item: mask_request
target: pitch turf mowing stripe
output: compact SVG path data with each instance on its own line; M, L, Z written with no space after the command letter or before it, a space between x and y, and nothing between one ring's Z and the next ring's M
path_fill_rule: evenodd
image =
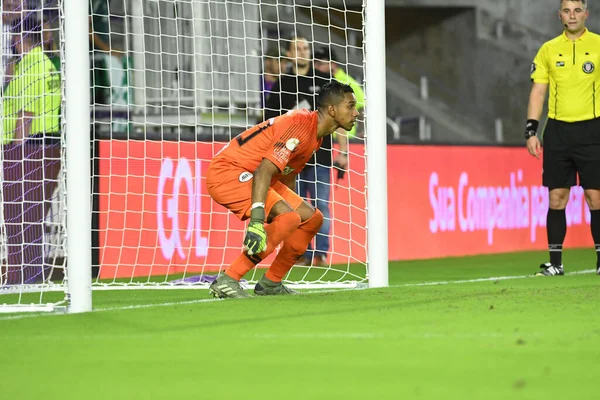
M390 285L389 288L415 287L460 284L509 280L522 279L529 279L527 278L537 279L552 278L550 277L535 277L531 275L521 275L519 276L504 276L485 278L463 280L445 281L429 282L415 283L400 285ZM192 300L176 302L169 302L153 304L149 304L131 305L119 307L95 308L92 312L118 311L159 307L164 307L214 302L224 300L222 299L199 299L197 300ZM65 315L58 313L42 313L38 314L31 314L13 315L4 317L0 317L0 321L7 320L15 320L45 316L50 316ZM354 288L350 289L341 289L321 290L303 291L302 294L315 294L332 293L349 291L372 290L368 288ZM597 272L594 270L584 270L565 273L566 276L571 275L576 275L591 274Z
M595 310L600 302L599 277L588 274L528 279L538 266L534 263L541 255L519 255L422 263L398 264L391 268L394 287L370 290L323 292L305 296L293 296L245 301L209 302L206 291L146 291L94 293L96 306L106 310L131 308L115 312L97 312L53 318L0 321L4 350L0 371L3 399L68 399L143 398L194 399L223 398L223 388L227 388L225 398L263 399L267 382L269 396L290 399L418 399L422 400L459 399L597 399L597 367L600 356L600 321ZM594 252L568 263L570 273L594 266ZM518 277L512 280L469 281L497 277ZM153 305L170 303L175 305L161 308ZM423 286L400 286L427 283Z

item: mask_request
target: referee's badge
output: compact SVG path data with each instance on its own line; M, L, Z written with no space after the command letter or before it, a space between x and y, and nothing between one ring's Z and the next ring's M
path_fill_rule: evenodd
M530 73L533 74L536 70L536 66L535 62L533 62L530 67Z
M582 67L584 73L589 74L591 74L595 69L595 67L593 63L589 61L588 61L584 63Z

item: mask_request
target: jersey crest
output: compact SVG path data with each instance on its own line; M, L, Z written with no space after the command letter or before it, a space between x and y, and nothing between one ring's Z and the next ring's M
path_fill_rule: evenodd
M293 152L296 148L300 142L298 139L294 138L287 140L285 147L289 150Z

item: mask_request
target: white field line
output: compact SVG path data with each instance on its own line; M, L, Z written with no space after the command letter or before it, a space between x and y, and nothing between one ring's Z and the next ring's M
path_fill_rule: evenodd
M439 285L456 284L471 283L493 281L509 280L518 279L524 279L528 278L539 279L544 277L536 277L531 274L530 275L510 276L493 277L485 278L481 278L466 280L458 280L431 282L415 283L411 284L395 285L389 286L393 288L406 287L432 286ZM565 273L565 275L575 275L595 273L597 271L592 269L590 270L586 270L570 272ZM556 277L556 279L560 279L560 277Z
M151 304L133 305L117 307L100 308L94 309L90 312L117 311L161 307L202 303L207 303L211 302L222 301L222 299L211 298L213 299L203 299L174 302L170 302ZM63 315L70 315L65 313L41 313L37 314L23 314L0 317L0 321L7 320L16 320L30 318Z
M519 276L506 276L463 280L428 282L398 285L393 285L389 287L391 288L429 286L455 284L460 284L481 282L532 278L536 278L531 275L523 275ZM102 308L93 309L92 312L117 311L171 306L214 302L223 300L219 299L199 299L197 300L190 300L186 301L149 304ZM0 317L0 321L11 320L17 320L29 318L64 315L69 314L57 313L42 313L38 314L23 314ZM369 288L353 288L349 289L339 289L321 290L305 291L306 294L348 291L365 290ZM569 272L564 275L575 275L595 273L595 270L583 270L581 271ZM554 279L561 279L559 277Z

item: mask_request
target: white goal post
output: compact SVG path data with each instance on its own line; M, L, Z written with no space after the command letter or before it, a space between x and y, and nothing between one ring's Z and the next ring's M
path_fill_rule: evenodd
M295 265L284 280L293 288L387 287L388 283L387 187L385 65L385 7L383 1L336 0L90 0L39 0L38 10L20 10L21 16L34 15L46 22L49 7L58 12L55 27L42 23L42 31L55 28L60 39L55 46L61 62L62 100L61 120L62 166L58 187L51 200L52 208L45 218L43 279L14 279L14 264L8 262L12 249L3 223L2 269L0 283L0 312L39 311L85 312L92 310L92 290L143 289L206 289L217 274L221 273L240 252L245 224L210 199L204 188L204 173L212 157L232 138L263 119L268 97L279 86L265 77L276 59L281 75L296 75L296 60L307 60L311 71L320 70L332 79L356 79L355 92L364 92L359 128L349 133L347 169L319 163L306 175L299 175L299 193L318 208L325 207L328 228L318 234L306 259L308 265ZM258 280L265 270L252 270L244 279L247 286ZM339 154L339 136L328 153L332 165ZM309 54L301 56L300 39L308 44ZM298 94L295 107L309 107ZM278 114L288 111L282 101ZM20 250L25 253L28 244L23 242ZM269 267L269 257L259 268Z
M92 307L91 282L92 249L91 236L91 185L90 144L88 134L90 123L90 80L89 69L88 8L86 3L80 0L64 0L65 64L65 99L66 155L66 175L67 233L66 238L68 266L66 270L68 311L73 313L90 311Z

